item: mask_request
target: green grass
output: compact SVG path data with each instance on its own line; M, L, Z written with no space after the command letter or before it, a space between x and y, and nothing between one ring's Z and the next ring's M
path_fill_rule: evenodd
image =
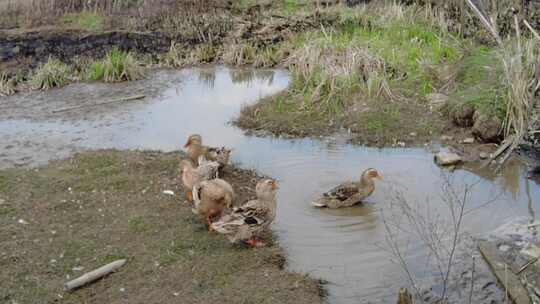
M501 83L502 67L497 53L493 50L489 48L481 46L470 49L460 64L461 68L457 76L458 88L452 95L453 98L471 104L481 113L489 115L494 115L503 120L506 114L506 103L505 90Z
M35 71L30 80L32 84L35 89L47 90L56 87L61 87L65 85L68 81L70 76L71 70L69 66L57 59L49 58L47 62L43 64Z
M70 14L65 15L62 19L63 24L69 27L74 27L89 30L100 30L104 28L105 18L103 15L97 13L89 12L83 12Z
M148 231L151 229L151 225L142 217L135 217L128 220L128 227L131 232L136 233L143 233Z
M106 56L103 60L95 62L90 66L87 78L94 81L101 80L107 82L116 82L137 80L143 78L143 72L140 64L132 54L127 52L122 51L114 47Z
M2 72L0 72L0 96L7 96L11 95L15 93L15 81L14 79L9 77L6 73Z

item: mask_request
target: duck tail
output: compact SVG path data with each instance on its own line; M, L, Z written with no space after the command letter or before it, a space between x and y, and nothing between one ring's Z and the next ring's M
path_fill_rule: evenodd
M322 208L327 207L326 203L319 201L315 201L311 202L311 205L318 208Z
M229 234L230 232L227 228L226 230L224 223L220 221L216 222L215 222L210 225L211 229L212 229L217 232L223 234Z

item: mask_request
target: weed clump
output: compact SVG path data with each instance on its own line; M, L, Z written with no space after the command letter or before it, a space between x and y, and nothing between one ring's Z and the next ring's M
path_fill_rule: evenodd
M9 77L6 73L0 73L0 96L7 96L11 95L15 93L15 86L14 79Z
M90 66L87 79L88 78L95 81L100 80L107 82L131 81L141 79L143 78L143 71L135 57L130 53L121 51L115 47L113 50L109 52L105 58L101 61L95 62Z
M61 87L68 83L70 76L71 69L64 63L57 59L49 58L47 62L39 67L36 72L32 75L31 80L32 85L36 89L47 90L56 87Z

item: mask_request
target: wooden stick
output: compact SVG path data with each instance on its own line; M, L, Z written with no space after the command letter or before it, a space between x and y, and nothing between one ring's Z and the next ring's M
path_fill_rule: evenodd
M529 261L521 267L517 273L518 275L526 269L531 265L535 263L539 260L540 260L540 256L538 257L537 257Z
M90 272L84 274L80 277L66 283L65 286L65 290L71 291L92 282L117 270L125 264L127 260L123 258L122 260L118 260L108 264Z
M52 110L52 113L57 113L67 111L92 106L96 106L113 103L127 101L141 99L147 97L144 95L136 95L134 96L126 97L107 101L99 103L90 104L86 104L72 107L68 107L54 110Z

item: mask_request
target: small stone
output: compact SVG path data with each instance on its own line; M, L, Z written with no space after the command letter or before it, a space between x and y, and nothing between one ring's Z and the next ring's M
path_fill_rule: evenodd
M507 252L510 248L510 246L506 245L500 245L498 249L503 252Z
M502 135L501 136L502 123L500 119L495 116L482 115L478 114L480 115L476 115L474 124L472 129L475 136L476 136L484 142L498 142Z
M470 144L474 143L475 139L474 141L474 138L470 137L471 138L466 138L461 142L465 144Z
M453 137L448 135L442 135L441 138L442 141L449 141L453 140Z
M174 292L173 295L176 297L180 295L178 292Z
M487 159L489 156L487 153L483 152L482 151L479 155L480 159Z
M118 290L121 292L125 292L125 288L122 287Z
M164 190L163 192L164 194L174 196L174 192L171 190Z
M75 271L81 271L85 268L81 266L75 266L77 267L73 267L72 270Z
M6 202L5 201L4 199L0 199L0 205L2 205Z
M29 224L28 222L23 219L19 219L18 222L20 224L26 225Z
M460 163L463 159L458 155L454 153L448 152L440 152L436 154L434 158L436 163L440 165L445 166L454 165Z
M413 137L416 137L417 135L417 133L415 132L411 132L409 135Z

